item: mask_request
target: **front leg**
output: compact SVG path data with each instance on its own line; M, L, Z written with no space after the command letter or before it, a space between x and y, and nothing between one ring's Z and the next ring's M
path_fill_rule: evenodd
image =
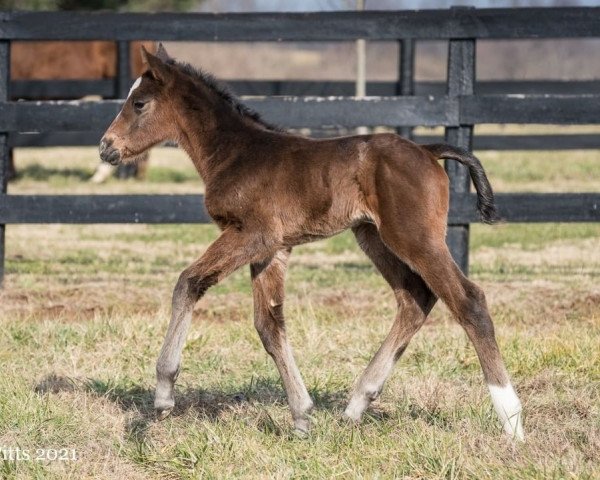
M244 265L270 257L275 250L272 243L262 235L253 232L249 233L232 228L224 231L199 259L182 272L173 292L172 303L172 316L156 366L157 380L154 405L159 419L166 418L174 406L174 384L179 372L181 355L191 320L194 305L208 289Z
M251 268L255 316L254 323L265 349L273 359L279 372L285 388L296 431L302 434L307 434L310 425L309 414L313 407L313 403L308 393L294 359L292 350L287 340L283 314L284 286L284 278L290 250L279 250L275 256L263 262L251 264Z

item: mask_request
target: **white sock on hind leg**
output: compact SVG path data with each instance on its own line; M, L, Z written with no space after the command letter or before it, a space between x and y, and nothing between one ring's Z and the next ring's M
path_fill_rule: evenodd
M492 402L504 428L505 432L513 438L520 441L524 441L524 436L522 424L522 409L520 401L510 383L505 386L488 385L491 396Z

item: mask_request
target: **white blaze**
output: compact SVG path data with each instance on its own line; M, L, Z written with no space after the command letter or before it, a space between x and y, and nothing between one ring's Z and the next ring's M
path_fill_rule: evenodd
M133 84L128 94L128 98L130 97L134 90L140 86L142 80L141 77L138 77Z
M492 385L488 385L494 407L500 419L506 433L515 439L520 441L524 441L524 437L522 423L522 409L520 401L510 383L503 387Z

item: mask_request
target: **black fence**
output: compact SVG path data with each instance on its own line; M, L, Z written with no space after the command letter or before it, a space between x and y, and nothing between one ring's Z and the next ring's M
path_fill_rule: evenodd
M131 84L128 68L124 68L114 79L82 80L19 80L10 82L10 91L12 100L59 99L76 99L88 95L95 95L106 99L121 98ZM600 133L575 134L569 133L510 135L500 133L492 135L476 135L473 139L473 150L547 150L600 149ZM227 80L227 84L240 96L353 96L355 92L355 82L345 81L244 80ZM532 81L476 81L474 89L474 94L600 94L600 81L557 81L536 80ZM104 131L82 131L78 132L54 132L39 134L9 133L9 147L84 146L97 145ZM407 68L407 93L421 96L446 94L446 82L414 82L413 75L414 50L403 51L403 58L408 61L411 68ZM402 84L400 75L397 82L370 81L366 85L366 95L371 96L394 96L402 93ZM443 136L433 135L413 135L409 127L402 132L418 143L433 143L443 141ZM314 128L311 134L315 136L331 135L333 131ZM127 89L119 88L120 85L127 85Z
M120 100L92 102L71 101L13 102L9 90L35 86L9 82L10 44L11 40L113 40L119 42L119 77L111 86L102 81L96 83L97 91L124 97L129 87L128 41L140 39L202 41L348 41L358 39L399 41L401 46L399 82L392 85L372 85L374 97L358 98L342 95L334 97L295 96L288 90L269 90L265 93L281 93L285 96L247 100L248 104L270 121L288 127L322 127L391 126L409 134L412 126L444 126L446 142L473 149L473 125L481 123L593 124L600 119L600 91L595 82L549 83L547 93L539 93L538 86L521 84L519 93L495 93L493 84L475 83L475 45L477 39L600 37L600 8L460 9L439 11L397 12L340 12L289 14L179 14L37 13L30 12L0 13L0 278L3 274L5 225L12 223L186 223L209 221L200 195L6 195L6 175L9 147L21 145L89 142L108 125L120 108ZM498 203L501 216L509 222L588 222L600 220L600 193L575 194L499 194ZM451 184L448 242L459 265L466 271L468 267L469 224L477 221L474 195L469 192L470 181L466 169L454 161L446 165ZM448 77L445 86L414 84L414 41L446 38L449 42ZM561 148L568 144L598 148L596 136L580 135L574 138L542 144L544 148ZM539 139L528 137L527 141L515 142L514 148L540 148ZM59 83L38 88L66 89L68 83ZM346 93L352 93L348 86L336 85ZM264 90L277 87L263 83Z

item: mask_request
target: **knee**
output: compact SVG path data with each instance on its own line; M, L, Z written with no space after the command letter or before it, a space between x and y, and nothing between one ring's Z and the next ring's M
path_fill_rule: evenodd
M471 283L466 285L465 291L468 304L473 310L478 311L481 309L487 310L487 306L485 293L481 288L476 285Z
M218 274L208 274L210 275L199 274L190 269L185 269L180 275L174 290L173 296L173 300L181 300L188 299L194 302L200 299L210 287L216 284L218 280Z
M403 289L396 292L396 300L398 312L402 313L404 315L411 315L409 316L417 315L422 312L418 303L414 296L413 296L406 290Z
M428 299L423 296L413 295L413 293L406 290L399 290L396 294L398 317L401 318L404 325L420 326L425 320L433 305Z

